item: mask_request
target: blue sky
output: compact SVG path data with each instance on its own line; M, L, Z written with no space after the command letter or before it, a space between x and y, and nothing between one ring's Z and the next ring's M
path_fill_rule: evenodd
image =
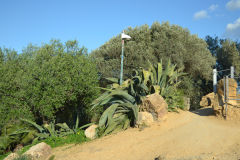
M217 36L224 38L231 38L235 40L240 39L240 0L87 0L83 1L79 0L0 0L0 47L13 48L19 52L30 43L37 45L44 43L48 43L51 39L59 39L63 42L70 40L78 40L80 44L88 48L89 51L96 49L111 38L130 26L133 27L145 24L151 25L155 21L163 22L168 21L172 24L176 24L189 29L192 34L196 34L203 39L206 35Z

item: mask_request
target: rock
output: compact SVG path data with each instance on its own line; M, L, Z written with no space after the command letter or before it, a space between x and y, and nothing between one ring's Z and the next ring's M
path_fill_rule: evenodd
M94 125L96 124L90 126L84 131L86 132L84 132L86 137L90 139L95 139L97 136L96 129L98 126L99 125Z
M213 96L215 97L214 98L212 107L214 111L214 114L218 117L224 117L224 111L223 113L224 109L223 111L224 107L222 106L224 106L223 97L221 95L217 94Z
M43 142L40 143L31 147L28 151L23 154L24 155L30 156L32 159L33 160L44 160L48 158L51 154L51 148L50 146Z
M17 152L23 148L23 145L22 144L18 144L13 151L13 152Z
M203 96L200 102L200 106L204 107L208 107L211 106L212 108L214 101L214 92L208 94L207 95Z
M143 103L139 106L140 110L140 111L149 112L153 115L154 119L160 120L161 119L167 114L168 110L168 105L165 101L162 96L157 93L152 94L147 96L146 97L143 101Z
M5 156L4 160L13 160L20 157L19 156L17 153L13 153L9 154L6 158Z
M137 124L139 125L143 125L144 124L148 126L150 126L154 121L152 114L148 112L139 112L138 115L138 119Z
M235 106L229 105L227 107L227 118L226 116L227 120L233 120L240 121L240 108ZM225 107L224 105L224 109L225 111Z

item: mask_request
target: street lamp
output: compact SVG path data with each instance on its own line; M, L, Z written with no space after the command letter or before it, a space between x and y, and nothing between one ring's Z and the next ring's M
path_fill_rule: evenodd
M124 52L124 40L128 40L132 38L130 36L125 34L124 31L123 31L121 35L122 43L122 47L121 60L121 64L120 79L120 86L122 84L123 78L123 66Z

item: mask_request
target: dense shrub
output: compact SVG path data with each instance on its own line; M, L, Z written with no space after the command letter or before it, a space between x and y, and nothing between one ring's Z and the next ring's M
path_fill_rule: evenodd
M191 97L192 105L198 105L201 97L204 93L205 89L199 90L207 81L211 79L212 70L212 66L215 65L215 58L211 54L207 47L207 43L196 35L192 35L188 30L176 25L171 25L168 23L162 23L154 22L151 27L145 25L133 28L129 28L124 31L133 38L125 43L124 72L125 79L130 77L132 70L140 66L140 67L147 68L147 60L154 64L158 62L162 59L165 66L166 60L170 58L172 63L177 65L178 68L184 68L183 72L188 73L186 83L184 80L181 87L184 93ZM119 77L120 69L121 41L120 35L114 37L90 54L96 59L99 71L103 77Z
M80 122L89 121L92 113L89 110L89 105L93 99L97 96L99 92L96 86L98 86L98 78L95 64L87 54L85 47L79 47L77 41L68 41L65 45L55 40L50 42L50 44L45 44L40 47L30 45L24 50L22 54L17 54L15 51L7 49L0 50L0 55L1 59L0 66L0 128L9 121L13 121L21 117L34 120L39 124L56 120L58 122L65 121L73 125L78 115Z

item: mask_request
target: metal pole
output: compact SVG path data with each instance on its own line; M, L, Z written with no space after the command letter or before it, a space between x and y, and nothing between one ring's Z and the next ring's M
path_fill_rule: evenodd
M224 83L223 81L224 93L224 103L226 103L226 77L224 77L223 79Z
M216 95L217 92L217 69L213 69L213 90Z
M120 86L122 84L123 78L123 66L124 52L124 41L122 38L122 47L121 60L121 65L120 78Z
M234 78L234 66L231 66L230 70L231 72L231 78Z
M226 77L226 96L225 109L225 119L227 119L227 112L228 102L229 88L228 89L229 85L229 80L227 75Z

